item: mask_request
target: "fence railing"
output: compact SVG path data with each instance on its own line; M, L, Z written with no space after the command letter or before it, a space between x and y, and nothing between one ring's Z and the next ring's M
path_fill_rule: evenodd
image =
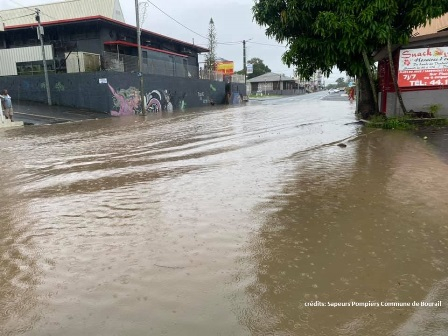
M177 62L173 58L173 62L146 58L142 58L142 73L167 76L193 78L206 79L208 80L223 81L227 78L221 73L214 71L203 70L202 68L195 66ZM107 71L130 72L139 72L138 56L134 56L108 52L103 52L101 60L101 65L102 69ZM231 76L231 81L237 83L244 83L244 76L235 74Z
M146 58L142 58L142 74L151 74L169 76L198 78L198 67L178 62L173 57L173 61L168 61ZM104 52L102 55L102 68L107 71L107 70L123 72L139 72L138 56L134 56L108 52Z
M219 81L223 81L224 79L224 75L215 71L199 69L199 78L203 79Z

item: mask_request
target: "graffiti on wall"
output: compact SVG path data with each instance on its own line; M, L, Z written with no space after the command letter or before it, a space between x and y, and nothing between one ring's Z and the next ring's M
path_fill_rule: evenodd
M137 114L139 114L140 100L140 92L137 88L133 87L129 87L128 89L121 89L117 92L109 83L108 85L113 95L113 109L111 113L112 116L127 116Z
M147 112L157 113L161 111L172 112L178 109L183 111L187 105L185 100L186 96L185 92L178 95L177 91L173 92L166 90L154 90L146 95L146 108Z
M61 92L65 91L65 87L59 80L55 85L55 87L54 87L56 91Z
M205 93L203 92L197 92L199 100L202 101L203 104L208 104L208 100L205 96Z
M167 112L173 112L175 109L184 110L187 104L185 103L186 93L178 94L176 91L173 93L167 90L153 90L145 95L146 112L152 113L156 113L164 111ZM114 106L111 115L116 116L122 116L140 114L141 110L140 105L140 91L134 87L130 87L127 89L122 89L117 92L110 84L108 84L113 96L113 102Z

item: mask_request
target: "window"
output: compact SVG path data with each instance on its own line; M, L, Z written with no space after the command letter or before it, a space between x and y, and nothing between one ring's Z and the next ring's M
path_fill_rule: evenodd
M32 61L28 62L17 62L16 64L17 74L20 75L31 75L40 74L44 73L44 69L42 61ZM48 60L47 63L47 71L52 74L55 70L54 61L52 60Z

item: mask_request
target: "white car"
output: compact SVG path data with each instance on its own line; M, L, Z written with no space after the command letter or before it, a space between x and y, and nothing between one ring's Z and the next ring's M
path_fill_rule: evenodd
M337 89L331 89L327 92L329 92L329 94L334 93L336 93L340 91Z

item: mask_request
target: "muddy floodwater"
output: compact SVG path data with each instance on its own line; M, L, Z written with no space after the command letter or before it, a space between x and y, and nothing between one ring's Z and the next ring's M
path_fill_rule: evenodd
M276 335L399 335L448 335L448 162L425 140L413 133L367 129L355 122L354 105L346 101L325 101L321 92L299 97L253 101L244 106L216 108L157 116L104 119L66 124L33 126L0 131L0 335L105 335Z

